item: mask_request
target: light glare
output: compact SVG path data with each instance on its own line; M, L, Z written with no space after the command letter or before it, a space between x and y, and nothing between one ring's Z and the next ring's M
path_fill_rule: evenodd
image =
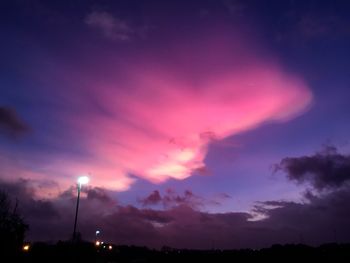
M24 251L28 251L30 247L29 245L24 245L23 248Z
M78 182L80 185L87 184L89 182L89 178L86 176L82 176L78 178Z

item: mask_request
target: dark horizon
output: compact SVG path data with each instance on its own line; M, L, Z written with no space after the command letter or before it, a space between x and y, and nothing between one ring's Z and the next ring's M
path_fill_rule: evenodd
M274 245L271 247L258 250L249 249L233 250L208 250L172 249L168 247L164 247L160 250L151 250L145 247L127 246L113 246L97 247L92 244L86 243L81 243L74 245L71 243L61 243L54 246L42 243L33 245L30 249L21 253L15 259L21 262L123 262L153 262L206 261L225 262L235 260L281 260L281 258L287 258L290 260L338 260L343 261L350 258L349 252L350 244L327 244L317 247L312 247L300 244L296 245Z

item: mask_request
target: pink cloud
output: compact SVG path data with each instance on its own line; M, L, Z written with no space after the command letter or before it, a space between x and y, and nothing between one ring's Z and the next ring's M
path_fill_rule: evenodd
M192 41L182 40L173 45L169 45L165 51L144 48L142 55L132 56L120 62L102 61L98 57L92 66L81 65L80 71L56 70L67 83L62 85L68 87L60 97L69 105L76 105L70 110L62 111L61 116L66 122L67 128L75 132L79 141L84 145L86 153L94 157L86 163L71 163L59 169L68 169L70 174L76 174L83 171L89 171L94 177L92 181L97 185L117 190L127 190L135 179L128 177L132 174L155 183L160 183L172 178L181 180L190 176L193 172L204 168L208 146L212 140L220 140L254 128L268 121L285 121L305 111L312 101L312 95L306 84L299 77L284 71L278 64L268 60L247 46L237 44L240 38L221 37L208 39L202 37ZM101 73L100 66L106 67L106 72Z

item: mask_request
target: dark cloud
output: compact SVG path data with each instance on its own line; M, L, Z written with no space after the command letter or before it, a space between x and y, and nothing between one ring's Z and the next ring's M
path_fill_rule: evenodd
M0 180L0 190L4 191L11 198L12 202L18 202L18 209L23 218L30 226L29 237L38 240L50 240L67 239L70 237L73 224L76 201L76 188L73 186L61 193L58 197L52 198L45 198L40 195L42 191L51 190L52 184L23 179L12 182L9 182ZM101 217L107 215L112 208L116 207L117 202L111 198L105 190L101 188L90 188L83 189L81 197L79 216L81 219L86 218L92 219L91 223L93 224L92 229L95 229L98 225L96 221Z
M200 196L195 194L191 190L186 190L181 194L176 193L175 190L168 188L163 195L157 190L155 190L150 194L144 198L138 198L139 203L143 206L162 206L165 208L169 208L181 205L185 205L191 207L195 209L200 209L206 206L215 205L220 205L227 199L231 198L227 193L221 193L217 194L211 198L204 198Z
M140 199L139 200L139 201L143 206L156 205L160 204L162 202L162 198L158 190L156 190L151 193L151 194L144 198Z
M287 173L287 177L291 180L293 180L299 183L309 182L316 190L320 191L324 189L335 189L341 187L349 181L350 177L350 155L340 154L335 147L329 146L322 151L313 155L291 158L285 158L276 166L276 170L281 170Z
M96 200L102 203L109 204L117 204L116 200L112 199L107 193L105 189L98 187L90 187L85 190L85 191L87 194L87 200Z
M185 190L183 194L184 195L175 194L177 193L170 189L168 189L166 194L163 197L163 202L166 207L177 206L183 204L192 207L197 208L203 205L205 201L203 198L196 195L191 191L189 190Z
M320 196L313 196L309 201L304 203L286 202L279 202L267 203L267 205L274 205L276 208L267 211L269 218L258 223L263 227L270 229L280 235L288 235L295 238L295 242L305 242L311 244L316 244L328 242L349 242L350 226L348 219L350 215L350 205L349 201L350 195L350 188L337 190L326 195Z
M151 194L144 198L140 198L138 201L144 206L148 206L161 205L167 208L176 206L181 205L186 205L194 208L198 208L203 206L211 202L210 200L207 200L199 196L194 194L193 192L189 190L185 190L182 194L177 194L174 190L170 189L167 189L165 194L161 195L159 191L157 190L153 191Z
M82 195L84 194L86 195L86 199L90 201L97 201L105 204L109 204L116 205L117 201L111 198L105 189L104 189L100 187L96 187L86 186L81 189ZM66 199L74 199L76 198L77 188L76 186L72 186L60 193L59 198Z
M15 110L7 107L0 106L0 134L4 134L12 137L16 137L22 135L26 133L30 130L29 126L19 117Z
M35 190L34 186L30 180L21 179L13 183L5 182L0 180L0 189L2 190L12 198L12 202L18 202L18 207L21 211L25 217L25 219L35 218L37 220L45 220L54 218L58 216L58 214L51 202L44 200L35 200Z
M87 188L83 191L82 195L78 221L78 229L86 240L94 240L95 231L99 228L101 239L118 244L137 245L159 248L165 245L178 248L196 248L200 249L209 248L253 248L266 247L276 243L284 244L304 242L311 245L330 242L349 242L350 232L350 223L348 219L350 215L350 188L345 186L331 192L316 196L311 194L305 195L306 199L303 203L280 201L274 201L258 202L251 213L240 212L212 213L201 211L187 204L185 200L193 196L192 191L186 191L181 195L177 195L173 190L168 190L163 196L155 190L150 196L156 203L160 195L163 201L165 196L171 196L170 201L179 204L162 209L142 209L129 205L121 205L114 201L104 189L98 188ZM72 187L54 199L37 198L35 186L39 185L26 180L20 180L16 182L0 182L0 189L6 191L10 196L12 200L18 200L18 207L19 211L30 226L28 240L52 240L67 239L71 236L76 200L76 189ZM254 213L265 215L263 220L254 221Z

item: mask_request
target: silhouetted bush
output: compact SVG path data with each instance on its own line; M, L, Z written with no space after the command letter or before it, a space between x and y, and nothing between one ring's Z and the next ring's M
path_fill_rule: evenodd
M22 246L24 238L25 233L28 227L23 221L17 211L17 203L13 206L10 201L8 195L4 192L0 190L0 251L2 255L16 255L20 250Z

